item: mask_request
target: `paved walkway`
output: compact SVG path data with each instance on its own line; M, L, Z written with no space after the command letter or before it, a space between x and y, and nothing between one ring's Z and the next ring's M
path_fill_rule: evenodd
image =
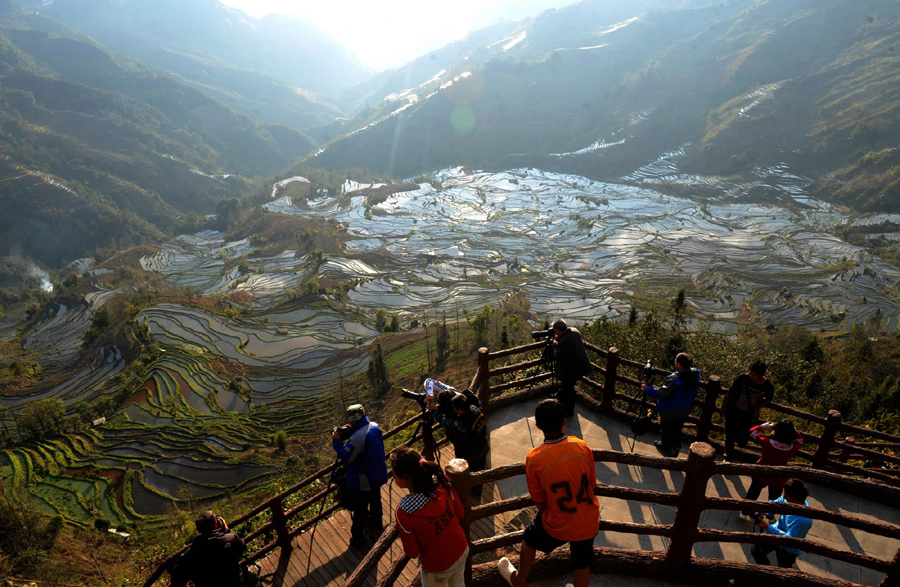
M538 399L527 403L513 406L490 415L488 422L491 432L492 451L488 466L494 467L523 462L529 449L543 441L534 423L533 413ZM842 528L822 521L815 521L808 538L839 549L850 550L890 560L896 553L900 542L853 529ZM603 418L577 405L575 418L568 422L567 433L583 438L594 448L628 451L631 440L630 427L617 420ZM900 524L900 509L812 484L809 505L850 515ZM625 465L597 463L598 483L661 491L680 491L683 473L639 468ZM675 512L673 507L629 502L601 497L601 515L603 519L639 523L672 524ZM796 565L803 571L869 585L878 585L883 575L869 570L805 553ZM600 532L595 541L595 545L644 550L663 550L669 545L666 537ZM752 562L749 545L709 543L695 545L694 556ZM739 512L705 511L701 519L701 527L737 531L755 531L752 521L740 517ZM713 477L708 486L708 495L742 499L749 484L749 477ZM667 584L663 581L603 575L593 577L591 586L659 587ZM494 490L498 497L506 498L528 494L523 476L499 482ZM637 440L635 453L660 456L653 444L659 435L650 432ZM559 587L572 580L571 576L532 583L540 587ZM508 530L522 528L527 518L520 514L515 518L507 517ZM687 458L685 447L680 458Z

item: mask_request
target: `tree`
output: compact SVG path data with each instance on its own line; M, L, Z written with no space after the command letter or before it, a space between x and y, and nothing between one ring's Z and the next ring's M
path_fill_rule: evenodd
M286 450L287 442L287 433L283 430L279 430L274 433L272 439L272 443L278 450L282 452Z
M684 288L681 288L671 303L671 308L676 326L684 326L685 314L687 307Z
M476 336L476 340L478 344L485 344L487 333L490 327L495 310L491 307L485 306L473 316L466 310L464 310L464 315L469 326L474 332Z
M383 308L377 310L376 314L375 323L375 329L380 332L384 332L386 328L387 320L387 312Z
M368 378L373 390L377 393L381 393L391 386L388 379L386 366L381 345L378 343L372 357L367 372Z
M240 207L240 202L235 198L224 198L216 204L217 223L220 230L224 231L229 229L232 223L237 217Z
M449 336L446 321L446 315L444 314L442 321L437 327L436 343L437 353L437 363L442 366L448 357L450 352Z
M393 332L399 332L400 328L399 320L397 316L393 315L391 319L391 322L389 328L388 326L388 331Z
M50 435L61 433L61 428L65 415L64 404L60 398L46 398L29 404L24 408L18 422L20 433L35 440L40 440Z

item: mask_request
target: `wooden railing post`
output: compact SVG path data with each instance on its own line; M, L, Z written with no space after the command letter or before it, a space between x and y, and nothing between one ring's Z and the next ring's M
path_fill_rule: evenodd
M478 358L479 386L478 393L482 405L481 408L482 410L486 409L490 401L490 362L489 351L485 346L478 349Z
M721 378L715 375L711 375L707 384L706 395L699 421L697 429L696 440L699 442L707 442L712 425L712 418L717 409L717 400L722 388L721 383Z
M680 493L672 530L672 538L666 554L666 562L676 568L691 563L692 550L700 518L705 506L707 485L712 473L715 461L715 449L707 443L695 442L690 447L683 485Z
M891 570L886 573L879 585L879 587L900 587L900 550L898 550L891 562Z
M472 511L470 491L472 484L471 475L468 462L463 459L451 459L445 468L445 473L459 496L464 512L464 518L460 521L470 549L465 568L465 585L472 585L472 560L473 554L471 549L472 545L470 530L473 515Z
M615 394L615 388L617 376L617 370L619 362L619 351L617 347L611 347L608 352L605 379L601 407L604 412L611 412L613 408L613 401Z
M829 453L833 447L835 438L841 426L841 413L835 410L829 410L818 447L814 455L812 465L814 468L823 469L827 468L829 460Z
M422 454L425 459L429 461L434 461L436 452L436 447L433 432L434 421L430 411L424 411L422 418L423 450Z
M291 542L292 542L287 525L287 520L280 500L275 500L270 506L273 524L276 531L277 541L281 549L288 552L292 549Z
M846 464L849 459L851 455L850 447L843 447L842 451L838 457L839 462ZM855 437L846 437L844 441L846 444L851 445L855 443Z

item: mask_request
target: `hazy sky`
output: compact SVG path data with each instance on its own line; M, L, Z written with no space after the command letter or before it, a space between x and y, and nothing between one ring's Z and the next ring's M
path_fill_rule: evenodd
M308 0L220 0L226 4L236 7L255 17L261 17L272 13L291 14L316 24L357 54L364 65L378 70L402 65L418 56L464 36L469 32L502 19L518 19L545 9L574 3L574 0Z

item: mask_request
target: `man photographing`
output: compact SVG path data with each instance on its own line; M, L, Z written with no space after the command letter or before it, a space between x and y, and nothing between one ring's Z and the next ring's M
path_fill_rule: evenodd
M470 472L484 471L489 448L488 433L484 416L476 396L467 390L463 394L448 388L439 395L439 404L430 399L428 407L432 412L433 418L444 427L448 438L453 445L456 458L464 459L468 462ZM475 485L471 491L473 497L480 498L484 485Z
M245 545L244 541L229 529L224 519L216 516L211 510L202 513L194 523L199 535L191 543L187 551L179 557L171 571L171 587L184 587L191 581L195 587L242 587L243 583L242 571L239 564L243 556Z
M347 486L351 495L352 509L352 518L350 546L356 548L365 547L364 529L367 524L379 534L383 528L382 518L383 512L380 488L387 482L388 478L382 432L378 424L369 420L362 405L354 404L347 408L347 426L342 429L335 429L333 433L333 447L342 463L346 466Z
M561 317L552 324L553 336L552 343L554 352L555 368L555 375L560 385L557 394L557 399L564 405L566 417L574 417L575 391L575 386L578 381L592 373L593 368L585 348L580 332L575 327L569 327Z

